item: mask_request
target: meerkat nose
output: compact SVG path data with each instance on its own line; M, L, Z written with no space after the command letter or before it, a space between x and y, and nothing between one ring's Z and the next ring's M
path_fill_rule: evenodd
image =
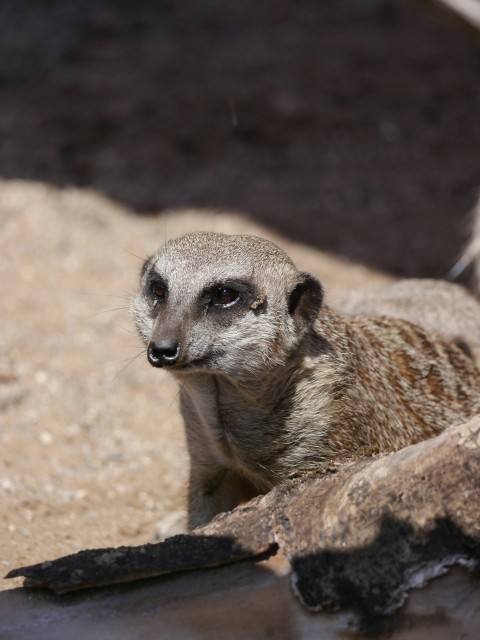
M157 342L151 341L148 347L147 354L148 360L152 366L157 367L169 366L175 364L178 359L180 351L180 347L179 343L166 340Z

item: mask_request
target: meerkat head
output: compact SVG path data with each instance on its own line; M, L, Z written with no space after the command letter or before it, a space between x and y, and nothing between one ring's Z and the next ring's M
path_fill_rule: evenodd
M284 364L294 357L300 343L315 321L322 302L322 287L313 276L299 271L287 255L273 243L259 237L210 233L191 233L166 243L159 251L147 259L142 268L140 288L132 303L131 310L138 334L147 347L148 359L154 367L168 367L175 374L199 372L224 374L243 380L255 378L263 371Z

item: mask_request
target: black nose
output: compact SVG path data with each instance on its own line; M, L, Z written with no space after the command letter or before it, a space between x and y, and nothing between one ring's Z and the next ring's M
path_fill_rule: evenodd
M165 341L154 342L150 342L147 352L150 364L155 367L161 367L175 364L178 359L180 351L180 345L175 342L164 340Z

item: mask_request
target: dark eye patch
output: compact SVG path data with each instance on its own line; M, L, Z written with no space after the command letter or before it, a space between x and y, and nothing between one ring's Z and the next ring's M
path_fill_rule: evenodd
M235 307L238 303L243 302L247 303L255 298L256 292L255 288L247 281L228 279L229 280L218 281L213 283L204 289L202 296L203 301L207 308L216 309L220 310Z
M150 272L149 276L145 285L145 294L156 302L161 302L167 299L168 293L168 286L165 280L160 276L154 272Z
M211 303L212 305L226 308L232 306L239 300L240 296L240 292L236 289L232 287L228 286L219 286L213 293L211 299Z
M151 286L151 291L156 300L162 301L166 299L168 289L166 285L163 281L154 281Z

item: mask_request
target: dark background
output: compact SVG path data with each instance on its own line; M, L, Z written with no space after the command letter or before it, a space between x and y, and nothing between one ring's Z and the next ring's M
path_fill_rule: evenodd
M401 0L245 0L234 2L207 0L161 1L3 0L0 5L0 177L92 187L140 213L159 213L162 209L189 205L241 211L295 239L401 275L446 276L468 235L467 212L473 205L480 178L480 46L465 33Z

